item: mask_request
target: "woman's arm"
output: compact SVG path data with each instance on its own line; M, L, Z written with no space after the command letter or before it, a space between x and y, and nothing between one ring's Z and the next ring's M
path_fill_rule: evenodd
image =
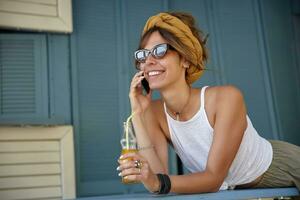
M129 95L133 117L132 119L135 130L138 143L140 149L138 154L134 153L130 153L122 155L119 160L120 166L116 169L122 171L118 174L131 181L141 181L149 191L154 191L159 185L158 177L154 173L168 173L168 160L167 141L163 133L157 118L157 107L159 103L158 101L152 101L151 98L152 90L146 95L143 94L141 82L144 79L143 70L135 74L131 82ZM142 167L136 168L135 161L142 161ZM130 158L132 159L125 159Z
M166 138L160 127L159 123L155 114L156 109L159 105L158 101L151 103L148 110L146 111L144 115L133 115L133 122L136 133L139 148L141 149L139 152L140 155L147 159L153 172L156 173L168 173L168 146Z
M171 192L180 193L189 193L212 192L218 191L224 180L237 153L243 137L243 135L247 125L246 118L246 110L242 94L239 90L231 86L223 86L217 88L216 98L215 102L216 107L216 111L214 127L214 136L205 171L200 173L195 173L179 176L170 176L172 185Z
M164 174L168 173L168 156L167 141L160 127L156 117L154 116L152 111L144 116L142 115L134 115L133 122L139 146L141 149L138 154L136 153L130 153L122 155L122 159L131 158L134 160L130 161L125 162L119 161L120 165L118 169L121 170L121 176L126 176L127 180L137 181L141 181L148 190L152 192L157 191L160 186L158 178L155 174L160 173ZM135 167L134 161L138 161L137 160L141 161L143 166L139 169Z

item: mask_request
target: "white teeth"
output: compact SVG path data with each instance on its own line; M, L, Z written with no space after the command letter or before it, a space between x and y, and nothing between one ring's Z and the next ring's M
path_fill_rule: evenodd
M163 73L160 71L151 71L149 72L148 73L149 76L153 76Z

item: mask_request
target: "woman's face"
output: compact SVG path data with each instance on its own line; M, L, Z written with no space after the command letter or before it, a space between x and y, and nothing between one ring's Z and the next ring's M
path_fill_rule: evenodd
M145 62L140 65L141 70L144 71L144 76L148 81L151 89L162 89L166 88L173 83L177 82L181 80L185 81L185 70L183 66L183 60L175 50L171 50L169 49L165 55L161 58L157 59L150 55L147 58ZM167 43L167 41L162 37L158 31L151 34L145 44L144 49L152 50L157 44Z

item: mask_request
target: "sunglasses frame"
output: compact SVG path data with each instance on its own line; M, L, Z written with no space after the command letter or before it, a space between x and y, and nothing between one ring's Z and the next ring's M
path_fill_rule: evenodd
M168 51L170 49L174 49L173 47L166 43L160 43L162 44L155 45L151 50L147 49L140 49L134 52L134 57L138 65L137 64L137 68L139 68L139 66L141 63L145 63L146 59L151 55L156 59L160 59L164 57ZM161 47L162 46L166 48L165 52L162 56L158 56L155 54L155 50L159 47ZM144 60L143 61L137 58L137 54L141 52L147 52Z

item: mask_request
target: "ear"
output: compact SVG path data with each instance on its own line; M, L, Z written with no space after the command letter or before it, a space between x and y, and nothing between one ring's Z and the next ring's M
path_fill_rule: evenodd
M184 63L183 61L183 66L186 70L187 69L190 67L190 62L186 61Z
M189 65L191 64L187 63L182 66L187 69L191 66Z
M183 68L188 69L190 66L190 62L186 60L186 59L182 57L181 62L181 66L183 66Z

